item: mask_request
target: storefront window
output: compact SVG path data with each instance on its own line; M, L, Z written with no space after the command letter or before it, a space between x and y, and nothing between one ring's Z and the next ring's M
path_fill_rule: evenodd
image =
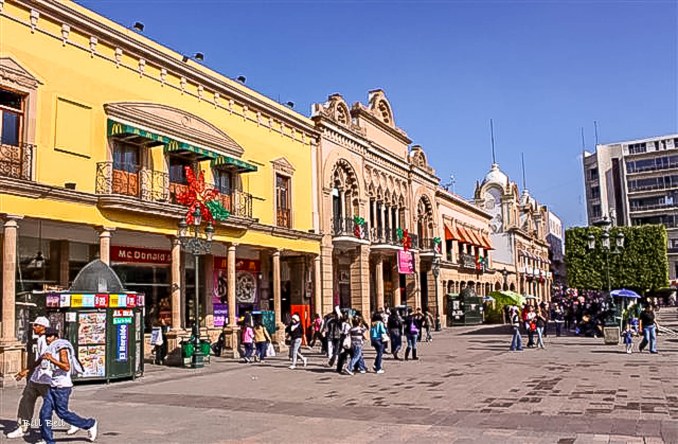
M19 252L19 262L18 273L16 279L18 292L38 290L42 290L44 285L48 285L52 286L57 284L56 280L49 271L54 264L50 255L49 241L45 239L39 240L38 238L24 237L19 237L18 248Z
M169 267L143 264L129 265L131 264L115 264L111 267L119 276L123 285L127 290L139 292L145 295L146 312L144 320L145 322L145 332L150 333L152 327L159 324L160 319L166 319L167 325L171 324L170 284Z

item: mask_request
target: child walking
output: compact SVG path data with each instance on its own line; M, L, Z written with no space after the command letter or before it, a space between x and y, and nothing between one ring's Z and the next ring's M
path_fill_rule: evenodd
M633 335L634 333L632 328L630 324L627 324L626 328L622 334L624 344L625 344L627 354L631 354L632 353L633 343Z

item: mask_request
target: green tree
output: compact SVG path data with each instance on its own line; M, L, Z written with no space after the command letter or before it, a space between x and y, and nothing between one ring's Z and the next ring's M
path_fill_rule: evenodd
M610 250L607 254L602 248L602 236L604 229L597 227L575 227L567 230L565 244L568 286L584 289L608 289L606 260L609 261L610 284L612 289L627 288L643 293L649 290L654 290L668 286L667 234L664 225L644 225L628 227L612 227L609 232L610 236ZM615 253L616 236L621 231L625 238L624 246L619 253ZM593 251L587 248L589 233L594 235L597 247Z

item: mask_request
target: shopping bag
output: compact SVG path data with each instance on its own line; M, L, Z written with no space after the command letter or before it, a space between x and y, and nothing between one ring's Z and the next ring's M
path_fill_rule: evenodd
M276 355L273 345L269 342L267 347L266 356L269 357L275 357Z

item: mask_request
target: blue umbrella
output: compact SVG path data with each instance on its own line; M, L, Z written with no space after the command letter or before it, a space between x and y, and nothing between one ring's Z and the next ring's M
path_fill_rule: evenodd
M615 290L611 291L611 295L614 297L630 298L635 299L642 297L635 292L631 290L625 289L618 289L620 290Z

